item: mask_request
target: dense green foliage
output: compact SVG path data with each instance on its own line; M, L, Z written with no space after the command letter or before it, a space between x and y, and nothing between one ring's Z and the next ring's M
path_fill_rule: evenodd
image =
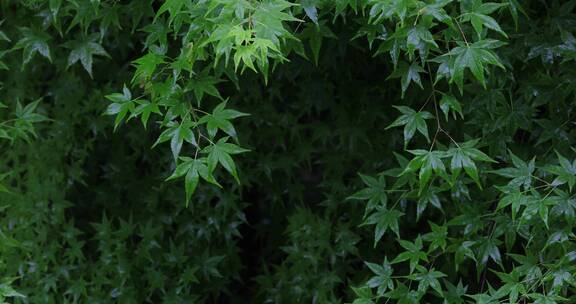
M576 303L576 1L548 0L252 0L4 0L0 2L0 249L0 302L17 303L451 303Z

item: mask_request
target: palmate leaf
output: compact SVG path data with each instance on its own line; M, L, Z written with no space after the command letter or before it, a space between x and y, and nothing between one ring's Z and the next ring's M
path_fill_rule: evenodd
M514 166L512 169L512 167L504 168L492 171L490 172L504 177L511 178L507 186L514 187L522 187L526 190L530 188L532 183L532 177L535 170L535 157L530 162L526 163L515 155L510 151L509 152L510 156Z
M563 216L565 220L569 223L574 223L576 220L576 198L570 196L570 194L561 190L557 189L554 192L557 194L549 198L554 202L553 204L554 206L551 211L551 217L558 217Z
M431 49L436 50L439 46L435 41L433 36L429 29L423 25L419 25L413 27L408 30L406 37L406 47L409 58L413 58L414 51L418 50L422 62L426 61L428 54ZM421 66L414 63L407 69L407 73L412 75L419 80L419 73L425 72L423 68L419 67ZM415 78L414 81L422 87L422 84L417 82Z
M462 93L464 80L464 73L466 69L470 70L474 77L479 81L482 86L486 87L485 71L489 65L494 65L504 70L504 67L496 54L491 50L493 49L502 46L502 42L495 40L488 39L468 44L459 43L460 45L452 49L447 53L434 60L442 63L442 58L444 58L451 77L449 82L455 82ZM442 65L439 68L439 75L441 72Z
M41 122L47 120L47 117L36 112L39 105L43 98L40 98L22 107L22 106L18 101L16 107L14 115L15 114L18 122L31 126L35 123Z
M362 180L367 187L355 193L347 198L349 200L368 200L366 211L368 212L380 206L386 207L387 202L388 198L386 191L386 183L384 174L379 175L378 179L367 175L359 174Z
M172 180L180 177L185 176L186 205L188 204L192 196L195 191L199 181L200 177L204 180L216 186L221 187L219 183L215 180L207 165L208 160L205 158L195 159L188 157L179 157L180 161L182 161L176 168L172 175L165 180Z
M419 192L417 206L417 222L421 216L424 212L429 204L442 211L442 206L439 198L437 194L439 191L439 189L434 187L429 187Z
M506 3L496 3L492 2L484 3L480 0L472 0L470 1L464 1L461 3L462 9L464 12L461 17L463 22L470 22L477 33L478 37L481 37L483 27L486 27L495 31L507 37L506 33L502 30L497 22L493 18L488 15L501 8L506 6Z
M83 67L88 73L92 77L93 56L96 55L102 56L110 58L109 54L108 54L100 44L96 42L98 39L98 34L94 34L87 37L81 39L68 42L64 45L71 50L68 59L67 67L68 67L80 61Z
M146 81L150 79L153 75L159 65L165 62L164 56L155 52L148 52L147 54L137 59L133 62L136 68L132 82L141 81Z
M218 164L222 165L234 178L239 185L240 182L235 164L231 156L232 155L248 152L249 150L240 147L234 144L227 142L228 137L223 137L214 144L209 146L202 150L202 153L208 154L207 161L209 172L213 172Z
M378 207L376 211L366 218L362 224L363 225L376 225L375 229L374 238L374 248L380 240L388 229L392 230L396 235L398 237L400 237L399 232L399 226L398 222L400 217L404 216L404 213L395 209L388 210L387 208L383 207Z
M299 37L304 40L309 40L310 48L312 52L312 57L315 64L318 65L318 61L320 57L320 52L324 38L330 38L335 39L337 37L324 22L320 22L322 23L316 25L310 24L304 29Z
M502 296L507 295L512 303L516 303L519 297L526 294L527 289L525 285L520 278L520 272L515 269L510 274L501 272L493 271L501 280L505 284L498 289L498 295Z
M242 72L244 69L244 67L248 67L255 72L257 72L254 62L256 59L256 47L253 43L249 45L240 45L236 47L233 59L234 63L235 72L242 62L243 67Z
M566 158L559 153L557 153L558 160L560 165L552 166L548 166L544 168L547 172L550 172L556 176L552 183L553 186L557 186L567 184L570 190L576 185L576 158L571 162Z
M439 106L442 111L445 114L445 118L448 122L448 115L451 111L452 112L452 116L455 120L456 118L456 113L459 114L462 119L464 118L463 112L462 111L462 107L460 103L453 95L449 94L442 94L442 97L440 101Z
M431 227L432 231L423 235L422 239L427 242L430 242L428 249L428 253L432 253L434 250L438 249L445 250L447 245L448 227L446 224L441 226L429 221L428 223Z
M441 177L451 184L452 180L448 177L445 166L442 159L450 156L446 151L432 151L419 149L417 150L407 150L415 156L407 165L401 175L417 171L419 171L419 195L425 189L432 176L433 173Z
M504 196L500 200L497 206L497 211L508 206L511 206L512 214L512 219L515 220L518 213L521 207L527 205L532 198L531 196L523 195L525 194L517 190L512 192L506 192Z
M418 84L423 90L423 86L421 80L420 74L425 72L423 68L419 64L415 63L410 64L410 65L403 61L401 61L398 66L388 78L401 78L402 93L402 97L404 97L404 93L408 88L411 82Z
M428 288L432 287L441 297L444 294L439 279L447 276L445 274L439 271L437 271L432 268L429 270L422 267L417 274L413 275L414 279L419 282L417 290L421 292L426 292Z
M386 256L382 264L378 264L367 262L364 263L371 271L374 275L366 282L366 286L370 288L377 288L377 295L383 295L389 288L390 290L394 289L394 280L391 278L394 271Z
M206 124L207 131L210 138L214 138L219 130L221 130L227 134L232 137L236 137L236 131L234 127L230 121L231 120L241 117L248 116L249 114L230 109L226 109L227 100L223 102L216 106L211 114L207 114L201 118L198 123L201 124Z
M196 127L197 123L190 120L190 117L186 117L183 121L179 122L171 122L168 129L161 133L157 140L152 147L154 147L163 142L170 141L170 145L173 156L176 161L180 154L181 149L184 142L185 141L197 147L198 145L196 138L192 129Z
M400 263L405 261L409 261L410 274L412 274L418 265L420 261L428 262L429 261L428 257L426 253L422 251L423 248L422 239L419 235L414 242L410 242L405 240L399 239L398 241L403 249L406 250L397 255L396 257L392 262L392 264Z
M357 297L360 297L356 299L355 299L353 303L351 304L374 304L374 302L370 299L373 297L371 288L366 286L358 288L352 287L352 289Z
M109 115L116 115L114 126L115 131L126 115L134 111L135 104L132 99L132 95L129 89L125 85L122 93L117 93L109 94L104 97L112 102L107 108L104 114Z
M166 0L160 7L156 13L155 18L157 19L158 17L166 12L168 12L170 16L169 19L170 24L174 21L178 14L182 12L185 5L189 5L190 3L189 1L183 0Z
M463 168L466 174L472 178L480 188L482 188L477 167L474 161L489 162L495 163L497 162L481 151L475 148L479 141L479 139L475 139L463 143L456 147L450 148L447 152L448 155L452 157L450 168L453 174L452 178L454 179L459 176Z
M27 28L25 27L20 29L24 37L17 42L14 49L23 49L23 66L30 62L30 61L36 53L38 53L50 61L52 61L50 49L48 42L52 39L49 35L42 31L35 29Z
M426 4L421 10L424 16L428 15L431 16L436 20L444 23L450 26L454 25L453 24L452 17L445 11L444 7L449 4L453 0L438 0L431 3Z
M535 191L532 195L528 196L526 200L522 203L526 207L521 211L521 216L519 222L522 224L532 222L534 218L539 217L542 221L547 229L549 229L549 214L550 206L555 206L558 202L558 197L552 197L548 195L543 196Z
M400 126L404 126L404 143L406 147L407 145L417 131L421 134L426 138L428 142L430 141L428 131L427 125L425 120L435 117L430 113L426 111L421 111L417 112L410 108L406 106L393 106L397 109L403 114L398 118L390 125L386 129Z
M42 98L36 100L23 106L20 102L16 102L16 106L14 114L13 125L6 128L6 130L0 128L0 138L8 139L12 142L20 137L26 141L30 141L30 135L33 137L37 137L35 126L36 123L48 120L44 115L40 114L36 110ZM6 126L4 123L0 127Z
M209 95L217 98L221 100L223 99L216 87L216 85L222 81L221 79L211 76L209 76L206 72L190 80L186 86L185 91L193 91L195 97L196 97L198 107L205 95Z
M500 265L502 265L501 253L498 247L502 242L496 239L490 238L483 238L478 245L479 245L477 256L477 266L483 269L486 265L489 259L493 260L495 262Z
M396 0L388 1L372 0L368 2L371 6L369 13L370 18L370 22L376 23L382 20L386 20L395 17L399 18L401 23L408 16L409 10L413 8L417 5L417 1L413 0Z
M131 116L132 117L140 116L141 117L141 121L144 127L147 128L147 123L151 114L154 113L161 115L162 115L162 113L156 103L148 101L149 100L137 99L139 100L135 100L135 103L139 105L134 109L134 110Z

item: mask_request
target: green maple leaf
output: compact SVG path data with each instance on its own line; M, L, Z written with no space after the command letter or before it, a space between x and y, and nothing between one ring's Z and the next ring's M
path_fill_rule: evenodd
M519 210L523 206L527 205L531 197L525 195L521 192L517 190L512 192L507 192L500 200L497 206L497 211L508 206L511 206L512 211L511 215L513 220L515 220Z
M211 76L207 75L207 73L203 73L195 78L189 81L184 91L192 90L196 98L197 104L199 105L203 98L206 94L212 96L222 99L220 94L215 85L223 81L221 79Z
M399 228L398 219L405 214L395 209L388 210L384 207L378 207L376 212L370 215L361 225L376 225L375 229L374 244L374 248L383 236L388 229L391 229L399 238Z
M465 303L462 297L466 294L467 290L467 286L463 285L461 279L455 287L450 281L445 281L446 290L444 293L445 298L448 303L457 304L461 304Z
M134 61L133 62L136 67L132 81L133 82L137 80L143 80L145 81L151 78L154 74L154 72L159 65L165 62L164 60L164 56L154 52L150 52L145 55Z
M301 22L303 21L294 17L289 9L297 4L286 1L264 1L262 2L258 2L258 9L255 10L252 16L253 20L255 20L253 29L254 31L254 36L272 41L274 44L278 45L281 39L290 38L294 38L293 34L284 26L284 22Z
M362 180L367 187L355 193L347 198L351 200L368 200L366 208L367 212L372 210L378 206L386 207L387 202L386 183L384 175L380 175L377 179L373 177L359 174Z
M421 251L423 247L422 240L419 235L414 242L410 242L405 240L399 239L398 241L402 247L406 250L398 255L392 262L392 264L403 262L408 260L410 267L410 274L412 274L418 264L420 260L428 262L428 257L425 252Z
M523 295L526 293L526 289L520 277L520 273L516 268L510 273L505 273L493 271L500 279L504 284L498 290L498 295L508 295L511 303L517 303L517 298L518 300L519 295Z
M33 29L27 28L25 27L20 29L24 37L15 44L15 49L23 49L23 66L27 64L33 57L37 53L48 59L50 61L52 61L51 57L50 48L48 42L51 38L47 33Z
M448 226L444 225L440 226L434 223L429 221L429 224L432 230L432 231L422 236L422 239L430 243L428 250L429 253L433 252L436 249L440 249L444 251L446 249L448 232Z
M459 242L452 245L447 248L451 251L454 252L454 256L455 266L456 270L458 270L460 266L466 258L469 258L475 261L476 261L476 258L472 249L470 248L476 243L473 241L459 241Z
M78 25L84 30L87 30L91 22L97 18L98 7L97 1L69 1L70 16L74 16L69 26L66 31L67 33L73 28Z
M424 135L428 142L430 141L428 131L427 125L425 120L435 117L430 113L426 111L421 111L417 112L410 108L405 106L393 106L397 109L403 114L398 118L390 125L386 129L392 128L393 127L404 126L404 143L406 147L407 145L417 131L421 134Z
M87 72L92 77L93 56L96 55L102 56L110 58L108 54L100 44L96 42L98 38L97 33L79 40L71 41L65 44L66 47L71 49L68 59L67 65L68 67L74 64L79 61Z
M447 174L445 166L442 160L450 155L443 151L430 151L417 149L419 150L407 150L415 156L408 164L401 174L402 175L419 170L419 193L422 193L432 176L432 172L440 176L450 183L452 183Z
M434 49L438 49L438 46L434 39L432 34L427 27L422 25L418 25L411 28L407 33L407 38L406 42L407 50L409 58L413 58L414 51L417 49L423 62L425 61L428 54L430 48ZM405 72L415 78L414 81L418 83L416 80L420 81L419 73L424 72L424 70L417 63L413 63ZM418 84L422 87L421 83Z
M182 9L185 5L190 3L189 1L183 0L166 0L160 7L157 12L155 18L156 19L161 15L166 12L169 12L170 15L169 22L172 23L176 17L182 10Z
M15 114L17 118L17 122L28 125L31 129L33 124L47 120L45 116L37 113L36 110L42 98L30 103L23 107L19 102L17 102ZM32 128L31 132L35 135Z
M443 293L441 285L438 279L442 278L447 276L443 273L435 270L432 268L428 270L423 268L422 271L415 276L415 280L419 282L418 287L418 291L425 292L430 286L441 296L443 296Z
M134 103L132 100L132 95L129 89L124 85L122 94L118 93L109 94L104 97L112 102L108 107L105 112L106 115L116 115L114 126L115 131L119 125L127 114L134 111Z
M170 27L163 22L161 19L156 22L148 25L142 28L142 31L148 34L146 39L144 43L145 48L150 49L157 47L154 43L158 42L159 47L163 48L167 47L168 40L168 36L171 31Z
M414 82L419 85L419 87L423 89L423 86L421 80L420 73L425 72L423 68L419 65L417 63L413 63L410 65L403 61L401 61L398 66L388 78L401 78L402 93L401 95L403 99L405 92L408 88L411 82Z
M556 186L562 185L567 183L571 192L573 187L576 183L576 158L571 162L567 159L557 152L557 154L560 166L549 166L543 169L557 176L552 182L551 185Z
M515 155L510 151L510 155L514 166L512 169L511 167L499 169L491 172L495 174L509 178L513 178L508 184L508 186L513 187L522 187L526 190L530 188L533 174L535 170L535 157L530 162L526 163Z
M431 16L438 21L442 22L450 26L453 24L452 19L446 12L443 8L445 6L451 2L451 0L442 0L440 1L436 1L432 3L425 5L421 10L422 14L426 16L427 15Z
M198 147L198 144L192 128L196 127L196 123L191 121L187 115L181 122L173 122L169 124L169 128L162 133L154 144L153 147L159 144L170 140L170 145L173 156L175 160L177 160L181 150L184 141L185 141L197 147Z
M417 222L429 204L431 204L438 209L442 211L442 207L440 202L440 198L437 195L438 189L434 187L429 187L424 190L420 191L417 204Z
M449 94L442 94L442 97L440 101L439 106L442 111L445 115L445 118L448 122L448 115L450 111L452 111L452 115L455 120L456 118L456 113L458 113L463 120L464 117L462 111L462 107L460 103L453 95Z
M494 163L497 162L481 151L475 148L475 145L479 142L479 138L465 142L454 148L452 148L447 151L448 155L452 156L450 168L454 179L461 173L463 168L466 174L472 178L480 188L482 188L479 177L478 170L474 161L490 162Z
M466 22L470 22L477 33L478 37L481 37L482 30L484 26L495 31L496 31L506 37L507 37L506 33L502 31L498 23L493 18L488 15L501 8L506 6L506 3L483 3L479 0L475 0L471 1L466 1L462 2L463 10L462 21Z
M563 215L567 222L572 223L576 220L576 198L572 198L569 194L561 190L557 189L554 191L559 195L550 198L555 202L554 206L551 211L553 215L558 216Z
M479 257L477 266L484 267L487 263L489 258L498 264L502 265L501 255L500 251L498 247L501 243L501 241L494 239L489 238L485 238L479 243L478 253L478 257Z
M449 53L439 57L449 57L447 62L451 76L451 82L455 82L461 91L463 90L464 70L469 69L477 80L485 87L485 70L487 65L494 65L503 69L505 68L501 63L499 57L491 50L502 45L499 41L486 39L470 44L460 45L450 50Z
M324 24L325 22L321 20L320 24L308 24L300 36L301 39L305 39L309 40L310 46L312 53L314 63L317 67L320 55L320 51L324 38L337 38L337 36L331 31L329 27Z
M227 142L228 137L223 137L214 144L207 147L201 152L209 154L208 155L207 161L209 172L213 172L219 162L235 179L240 184L237 171L234 161L230 155L233 155L248 152L249 150L240 147L234 144Z
M172 175L167 178L167 181L175 179L180 177L185 176L185 182L186 202L187 206L189 202L198 185L200 177L206 181L216 186L221 187L219 183L215 180L207 165L207 158L194 159L189 157L180 157L179 160L182 161L176 168Z
M373 1L373 4L369 12L370 18L370 23L375 23L380 21L383 19L390 19L394 16L396 16L400 19L401 23L403 23L408 14L409 10L416 6L416 1L410 0L393 0L389 1Z
M250 115L245 113L225 108L227 101L223 101L223 102L216 106L211 114L208 114L204 116L199 120L199 124L206 124L209 137L213 139L219 129L223 131L227 134L232 137L236 137L236 131L230 120L241 117Z
M475 304L497 304L501 303L501 302L497 300L497 298L491 295L484 293L480 293L482 294L478 294L466 295L469 297L473 299Z
M246 66L255 72L257 71L254 65L254 61L256 57L256 48L254 44L248 45L241 45L236 47L236 51L234 54L233 58L235 70L236 72L242 61L243 67L241 71L242 73Z
M366 282L366 286L370 288L378 288L377 293L379 295L383 295L387 289L394 289L394 282L391 277L393 273L393 269L386 257L381 265L369 262L365 262L365 264L375 275Z
M151 114L154 113L161 115L162 115L162 113L156 103L148 101L148 100L139 99L134 101L139 105L133 110L132 117L139 115L141 116L141 121L144 127L146 128L147 126L147 122Z

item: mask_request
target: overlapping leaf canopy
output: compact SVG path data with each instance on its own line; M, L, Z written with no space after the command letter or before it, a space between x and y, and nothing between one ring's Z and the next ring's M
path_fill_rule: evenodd
M568 303L576 301L576 196L575 59L576 1L480 0L164 0L11 0L0 3L3 19L0 23L0 138L3 153L0 170L0 300L27 303Z

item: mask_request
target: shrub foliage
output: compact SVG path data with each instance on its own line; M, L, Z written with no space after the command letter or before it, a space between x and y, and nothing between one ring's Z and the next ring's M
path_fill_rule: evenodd
M576 303L576 13L576 1L500 0L79 0L5 0L0 2L0 148L0 301L19 303L478 303Z

